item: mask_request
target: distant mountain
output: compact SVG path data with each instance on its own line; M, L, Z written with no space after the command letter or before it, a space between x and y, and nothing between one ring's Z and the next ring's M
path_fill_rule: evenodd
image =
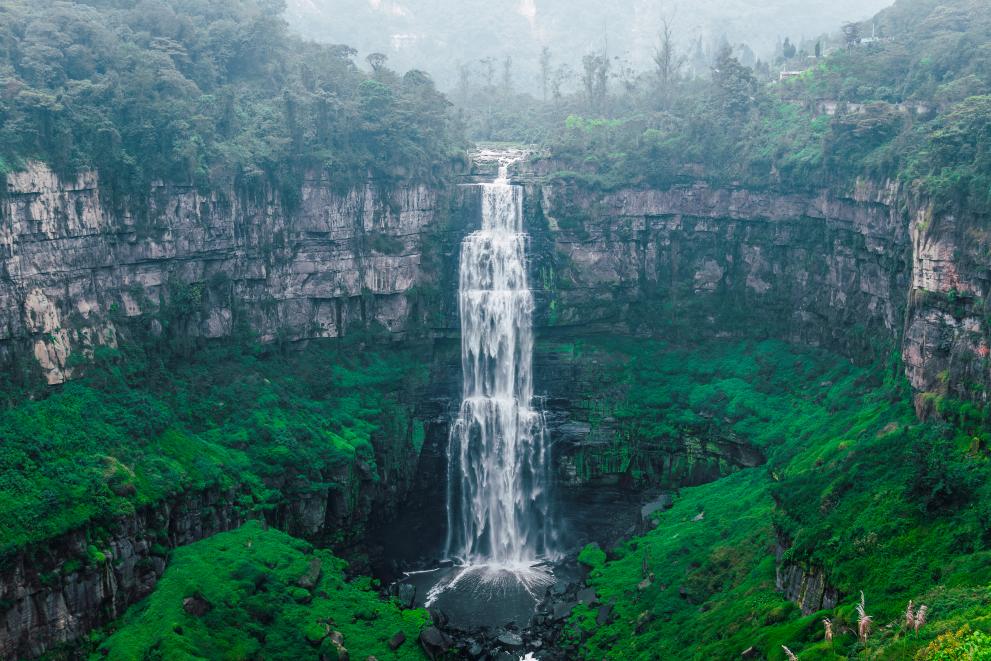
M725 40L732 44L747 43L759 57L771 58L777 44L787 36L793 42L838 30L846 20L863 20L890 4L892 0L616 0L607 3L596 0L287 0L289 24L304 36L318 41L345 43L358 49L362 57L376 50L389 56L391 65L397 69L422 68L433 74L442 86L454 87L459 64L491 57L500 61L494 69L501 78L501 61L509 55L514 59L513 74L518 87L535 89L540 49L548 45L556 62L577 66L585 53L607 47L610 54L627 60L641 68L649 62L663 18L670 22L684 50L694 49L701 38L702 47L712 50Z

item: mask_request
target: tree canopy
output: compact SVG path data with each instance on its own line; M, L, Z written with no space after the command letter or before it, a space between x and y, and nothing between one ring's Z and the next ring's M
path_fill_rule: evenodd
M26 159L42 159L63 173L94 165L107 175L105 181L124 191L142 190L155 179L201 184L234 180L244 185L292 183L307 168L326 168L338 181L404 175L428 179L437 177L459 143L449 123L448 102L421 71L401 76L381 66L370 79L351 61L355 51L345 46L317 45L290 35L282 16L283 0L3 0L0 4L0 173L21 166Z

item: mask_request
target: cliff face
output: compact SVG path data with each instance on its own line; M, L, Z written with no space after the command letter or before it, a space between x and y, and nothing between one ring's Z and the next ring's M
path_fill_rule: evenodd
M828 347L855 358L877 355L884 337L900 344L908 378L917 390L986 401L990 380L987 299L991 285L991 239L975 220L937 212L894 185L863 185L847 194L822 191L816 194L716 189L703 185L599 194L571 183L529 184L526 197L538 325L547 330L646 332L661 330L683 340L697 334L773 336L804 344ZM445 290L440 310L418 309L416 289L441 283L451 289L456 267L455 232L445 232L452 199L461 224L471 225L477 197L409 185L341 193L320 176L305 180L299 204L288 210L274 194L250 200L228 191L204 194L192 188L162 185L153 190L141 215L110 211L102 202L98 178L90 172L66 182L39 163L9 176L0 212L0 362L30 355L52 384L71 376L71 355L118 342L121 321L156 312L179 299L194 302L194 313L183 319L183 335L222 338L243 321L265 341L337 337L374 323L400 338L431 314L434 327L456 328L451 292ZM440 260L423 258L432 249Z
M0 203L0 362L4 370L18 363L42 372L50 385L71 379L74 361L100 346L116 346L139 324L158 334L167 332L202 338L223 338L245 324L264 342L337 337L373 327L398 340L423 321L426 311L414 287L433 287L429 251L445 244L450 190L407 185L383 189L373 184L347 194L336 191L331 182L316 177L305 181L298 204L286 209L275 195L249 200L228 190L206 195L192 188L161 185L151 191L141 214L116 211L105 205L97 176L89 172L69 182L36 163L26 171L9 176ZM5 559L0 569L0 658L35 657L106 623L151 591L162 571L168 550L239 525L248 514L237 505L243 494L237 490L188 493L140 510L136 515L82 529ZM325 477L335 488L300 489L298 496L265 515L270 523L298 536L354 543L346 534L392 511L408 491L415 459L407 438L373 438L379 464L393 467L375 479L360 462L340 467L340 474Z
M907 224L896 207L897 189L865 187L849 197L827 193L808 195L713 189L703 185L659 191L629 190L595 197L569 186L548 186L530 192L532 222L542 227L539 272L544 275L545 324L553 328L593 324L607 330L627 332L665 332L683 340L703 335L777 337L805 345L826 346L856 357L870 351L872 338L894 337L901 332L911 274L911 245Z
M401 337L411 318L410 288L423 280L421 265L425 231L438 225L446 203L445 192L408 184L381 191L371 184L358 191L339 193L324 178L307 179L297 208L287 209L273 194L258 200L239 198L232 190L205 195L192 188L161 185L150 192L146 214L112 212L102 203L98 178L91 172L63 182L43 165L33 164L28 170L7 176L7 190L0 203L0 358L9 359L31 353L52 385L71 376L71 357L97 346L117 344L120 320L155 312L180 298L195 308L181 330L187 335L212 338L229 335L242 320L265 341L337 337L375 322Z
M991 383L991 308L988 303L991 295L991 240L986 217L937 212L928 207L920 207L913 213L911 226L912 260L912 279L905 324L903 357L906 373L915 389L923 393L948 394L961 399L988 403ZM924 395L916 399L920 415L928 414L931 401Z
M939 211L898 186L862 184L850 193L785 194L762 191L714 189L704 185L595 194L570 184L530 186L527 199L528 222L534 235L535 279L542 288L538 310L547 329L579 327L618 332L662 332L673 339L688 340L701 333L710 336L777 337L804 345L823 346L856 359L884 356L893 347L900 349L908 379L917 391L986 402L991 378L988 300L991 290L991 237L978 217L963 217Z

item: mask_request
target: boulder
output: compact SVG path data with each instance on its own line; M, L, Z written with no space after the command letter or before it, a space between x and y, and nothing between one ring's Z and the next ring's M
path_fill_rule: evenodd
M406 640L406 636L404 632L398 631L389 639L388 644L390 650L394 651L404 644Z
M560 602L555 605L553 611L553 620L559 621L569 617L575 604L564 602Z
M442 658L450 648L451 644L449 637L436 627L431 626L420 632L419 640L421 645L428 657L433 661Z
M183 609L189 614L195 617L201 617L211 610L211 604L200 596L194 595L183 600Z
M657 512L665 511L673 506L673 499L670 494L664 493L657 498L645 504L641 508L641 523L644 524L652 520L654 514Z
M499 643L508 647L517 648L523 646L523 640L521 636L511 632L506 632L496 638Z
M317 584L320 578L322 571L322 564L320 558L313 558L310 562L307 570L297 581L298 586L307 590L312 590Z
M320 646L320 661L349 661L349 653L343 643L343 636L340 632L334 631L327 636L322 642Z
M416 591L416 586L406 583L402 583L398 589L398 596L400 604L403 608L412 609L415 603Z
M594 588L588 587L578 592L577 597L579 602L587 606L593 604L597 598Z

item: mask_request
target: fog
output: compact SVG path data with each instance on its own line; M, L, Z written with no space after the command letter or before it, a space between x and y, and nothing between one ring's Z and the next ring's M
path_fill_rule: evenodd
M455 87L460 67L489 68L480 62L492 57L499 74L505 58L512 57L515 85L521 89L535 89L541 51L546 46L554 62L575 65L585 53L605 51L622 65L640 69L646 66L656 46L658 32L666 20L687 58L698 51L711 53L727 43L737 48L744 62L752 51L754 57L771 62L785 37L797 45L838 30L844 22L865 20L892 2L888 0L615 0L606 3L599 0L288 0L287 17L292 27L304 36L317 41L348 44L358 50L360 58L377 51L388 56L390 66L400 70L419 68L430 72L442 87Z

